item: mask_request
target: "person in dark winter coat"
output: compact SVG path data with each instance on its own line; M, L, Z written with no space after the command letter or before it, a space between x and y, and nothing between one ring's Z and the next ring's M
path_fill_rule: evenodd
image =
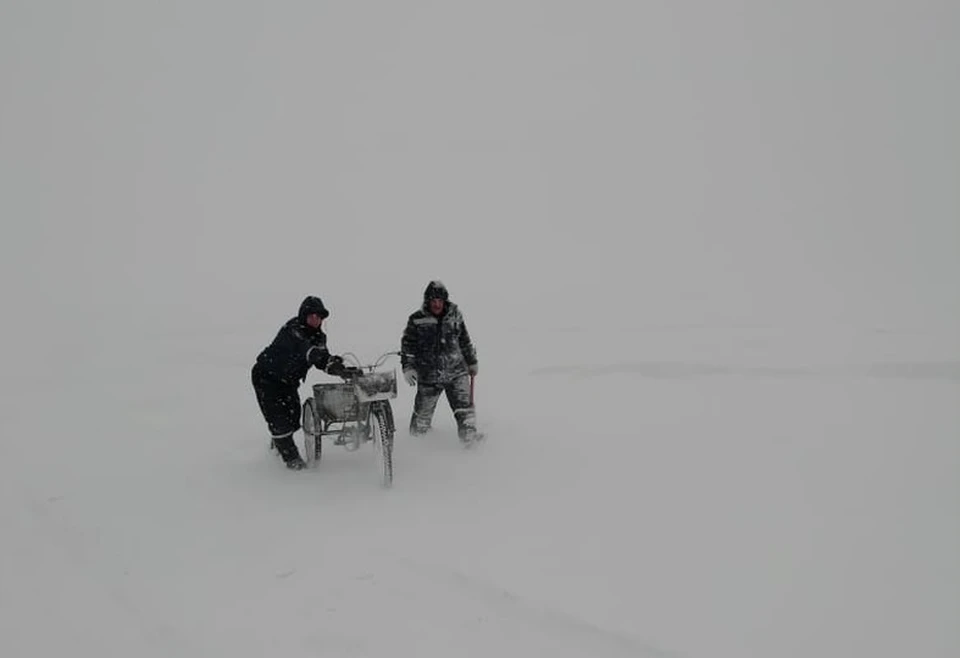
M457 424L459 437L465 442L477 438L476 416L470 393L470 378L478 373L478 362L476 350L458 305L450 301L448 290L441 281L433 280L425 288L422 306L409 316L401 341L401 366L406 383L417 388L410 424L410 434L420 435L429 431L440 394L445 394Z
M309 296L302 301L297 316L289 320L281 327L273 341L260 352L250 373L259 406L272 438L272 443L289 468L299 470L305 466L293 439L293 435L300 427L301 402L298 388L312 366L335 376L341 376L346 369L341 356L332 356L328 351L325 333L321 330L322 321L330 315L319 297Z

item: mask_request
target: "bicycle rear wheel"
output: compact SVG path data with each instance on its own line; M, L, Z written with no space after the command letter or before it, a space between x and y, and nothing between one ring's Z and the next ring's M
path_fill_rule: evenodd
M303 403L302 416L302 425L304 436L304 455L306 462L308 468L313 468L322 456L322 446L320 424L316 410L314 398L309 398Z

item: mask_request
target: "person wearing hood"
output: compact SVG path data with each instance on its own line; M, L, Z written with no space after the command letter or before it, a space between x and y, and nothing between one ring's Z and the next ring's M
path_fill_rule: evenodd
M313 366L334 376L342 376L346 370L342 357L330 355L326 343L326 336L321 327L329 312L319 297L308 296L302 301L297 315L284 323L271 343L260 352L251 371L252 382L259 406L272 438L271 445L276 448L288 468L298 471L305 466L292 436L300 427L301 402L298 388Z
M458 305L450 300L448 290L441 281L433 280L426 286L421 307L409 316L401 340L401 365L404 378L408 384L417 388L410 424L410 434L421 435L430 430L437 403L441 394L445 395L456 420L459 438L466 443L478 437L475 412L470 394L470 378L478 373L477 353Z

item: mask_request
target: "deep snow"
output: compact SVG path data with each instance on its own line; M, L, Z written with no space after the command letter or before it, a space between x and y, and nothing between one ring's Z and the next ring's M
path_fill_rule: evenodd
M136 656L675 656L685 658L952 658L960 653L960 304L960 152L957 8L947 2L583 3L514 1L481 3L160 3L7 3L0 26L0 181L3 383L0 392L0 654ZM400 382L395 485L387 492L377 486L373 455L330 448L317 471L289 473L271 455L248 379L253 358L306 294L320 294L333 313L326 327L332 348L369 359L396 347L406 318L431 278L443 278L463 310L479 349L478 413L490 439L474 452L458 448L449 411L441 401L435 434L415 441L404 432L414 393Z

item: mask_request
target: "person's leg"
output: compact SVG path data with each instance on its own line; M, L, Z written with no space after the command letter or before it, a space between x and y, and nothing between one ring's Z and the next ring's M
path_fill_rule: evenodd
M289 468L302 468L303 463L293 439L293 435L300 427L300 402L298 388L290 386L283 386L255 377L253 381L259 405L271 435L272 444L278 451Z
M442 385L419 383L414 403L414 408L411 416L409 432L413 435L422 435L430 430L433 417L439 397L443 390Z
M269 429L270 423L270 408L269 401L270 397L269 388L269 381L264 378L260 375L256 366L251 370L251 382L253 387L260 411Z
M477 431L475 410L471 403L470 394L470 382L469 375L462 375L445 386L445 391L448 402L456 420L458 431L458 436L463 440L473 439Z

